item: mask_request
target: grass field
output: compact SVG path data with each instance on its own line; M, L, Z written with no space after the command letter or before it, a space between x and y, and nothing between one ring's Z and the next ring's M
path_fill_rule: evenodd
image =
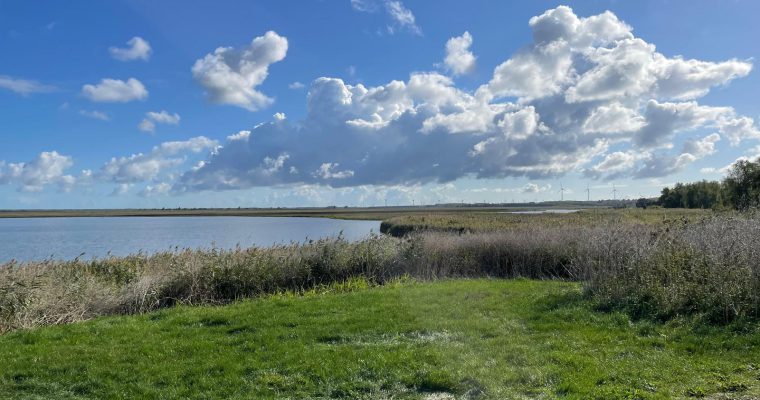
M361 281L314 290L303 296L278 295L221 307L180 307L138 316L101 318L82 323L13 332L0 337L0 398L202 398L206 399L263 398L482 399L541 398L655 399L696 397L723 398L751 398L760 394L760 335L757 328L705 327L681 319L666 324L630 320L625 314L597 312L581 294L579 284L550 281L506 280L454 280L425 283L409 281L369 288Z

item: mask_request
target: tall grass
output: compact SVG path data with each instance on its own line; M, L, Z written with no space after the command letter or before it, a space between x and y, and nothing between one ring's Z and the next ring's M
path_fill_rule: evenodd
M425 279L457 277L515 277L580 280L587 294L605 307L622 308L640 316L666 319L679 315L700 315L714 322L760 317L760 219L718 215L697 222L689 219L659 224L628 224L609 219L602 223L582 226L540 224L532 227L526 225L506 230L473 233L417 232L404 238L374 236L360 242L348 242L340 238L266 248L178 250L156 254L92 260L57 261L0 265L0 331L77 321L101 315L141 313L178 304L222 304L239 299L286 291L301 291L320 286L360 278L377 284L404 275Z
M760 219L723 216L696 222L674 222L658 227L611 227L590 229L584 239L580 241L574 267L586 290L604 305L624 308L643 317L670 318L677 315L700 314L715 322L726 322L743 318L757 318L760 314Z
M378 283L400 274L398 263L403 241L388 237L376 236L359 242L349 242L341 238L328 239L302 244L281 245L267 248L184 250L147 255L140 254L122 258L110 258L87 261L77 260L65 262L50 261L24 264L7 264L0 267L0 331L77 321L101 315L141 313L177 304L197 305L204 304L221 304L243 298L284 291L299 291L334 282L346 281L356 277L364 277Z

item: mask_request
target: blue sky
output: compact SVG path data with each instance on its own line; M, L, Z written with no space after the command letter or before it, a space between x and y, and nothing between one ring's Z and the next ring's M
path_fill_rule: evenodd
M757 1L619 1L545 2L339 0L306 2L246 1L0 2L0 208L193 207L368 205L449 202L555 200L562 185L567 199L585 199L588 185L593 198L610 198L613 183L622 197L651 196L671 182L721 178L724 168L740 157L757 157L760 79L753 65L760 52Z

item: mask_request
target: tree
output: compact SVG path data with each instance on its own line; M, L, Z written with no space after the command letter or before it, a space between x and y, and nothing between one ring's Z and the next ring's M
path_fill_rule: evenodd
M760 203L760 157L754 162L747 160L739 160L732 166L723 182L723 189L726 203L736 209L746 209L752 207L757 207Z
M740 160L732 165L727 175L722 182L705 180L686 184L678 183L671 188L663 188L658 202L665 208L712 208L718 206L723 206L741 210L760 206L760 157L754 161L746 160Z
M646 209L649 206L655 204L655 202L649 199L645 198L640 198L636 201L635 206L638 208Z
M659 201L662 206L666 208L712 208L721 204L722 198L722 188L721 183L714 181L709 181L703 180L703 181L686 184L678 183L672 188L663 188Z

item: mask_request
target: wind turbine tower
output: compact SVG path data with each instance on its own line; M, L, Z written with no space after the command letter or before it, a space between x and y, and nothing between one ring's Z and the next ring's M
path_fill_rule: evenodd
M588 184L587 185L587 189L585 190L587 193L587 201L590 201L590 188Z
M561 201L564 201L564 192L565 190L562 183L560 183L560 189L561 197Z
M613 188L612 192L613 196L613 200L616 200L616 195L618 191L613 183Z

